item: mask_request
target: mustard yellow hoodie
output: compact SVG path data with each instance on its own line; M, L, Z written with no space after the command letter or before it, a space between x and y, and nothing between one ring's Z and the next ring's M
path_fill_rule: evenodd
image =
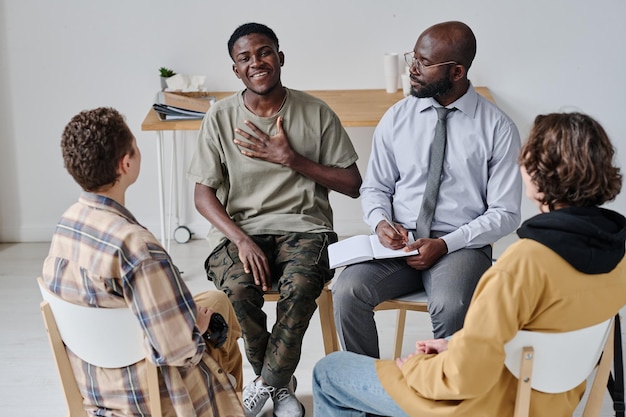
M465 320L464 328L452 336L447 351L437 354L417 355L409 359L400 370L393 361L381 360L376 362L377 373L385 390L408 415L417 417L444 416L512 416L517 380L504 366L504 346L520 329L549 332L571 331L592 325L613 317L626 303L626 261L624 257L626 230L624 217L612 211L593 208L568 208L537 216L524 223L518 232L521 239L509 247L496 263L483 275L477 287ZM586 389L584 383L570 391L560 394L547 394L533 391L531 397L531 416L571 416Z

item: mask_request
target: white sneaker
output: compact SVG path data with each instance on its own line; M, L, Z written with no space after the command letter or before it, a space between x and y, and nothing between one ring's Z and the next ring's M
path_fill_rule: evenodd
M296 398L295 393L297 382L295 376L292 376L290 383L285 387L275 390L272 395L274 406L274 417L304 417L305 413L305 409L302 403Z
M275 388L264 384L259 377L258 380L253 380L244 387L242 395L244 408L246 417L256 417L261 411L263 407L275 390Z

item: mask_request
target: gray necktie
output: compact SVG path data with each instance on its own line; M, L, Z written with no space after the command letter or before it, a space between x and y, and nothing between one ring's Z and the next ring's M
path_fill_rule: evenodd
M435 108L438 115L438 119L435 132L435 138L431 150L429 162L428 175L421 208L416 223L415 239L430 237L431 226L432 220L436 206L446 146L446 120L448 113L454 110L442 107Z

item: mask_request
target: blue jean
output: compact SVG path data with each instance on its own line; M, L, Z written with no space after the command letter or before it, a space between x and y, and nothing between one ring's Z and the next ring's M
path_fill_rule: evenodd
M336 279L332 286L335 321L341 345L344 350L358 353L378 358L380 354L378 336L374 315L374 307L384 301L418 291L425 291L428 297L428 307L433 327L434 338L443 338L451 335L462 328L465 316L476 286L481 276L491 265L492 247L488 245L479 249L462 249L443 256L429 270L419 271L408 266L405 259L386 259L361 263L348 266Z
M349 352L334 352L321 359L315 366L313 372L313 388L314 416L325 417L363 417L367 415L376 415L398 417L409 417L385 391L378 378L375 368L375 359L370 357Z

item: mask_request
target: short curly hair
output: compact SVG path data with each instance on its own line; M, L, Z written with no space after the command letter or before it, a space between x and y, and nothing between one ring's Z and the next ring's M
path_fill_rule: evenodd
M620 193L622 182L622 176L619 168L613 165L615 150L605 131L597 121L585 114L575 112L571 113L555 113L537 116L526 143L522 146L518 161L526 170L539 193L543 193L542 203L552 208L557 204L580 207L597 206L614 199Z
M232 55L233 49L235 44L239 38L253 34L259 34L267 36L275 45L277 52L279 49L279 41L275 33L272 29L265 25L259 23L252 22L243 24L234 30L227 44L229 55L234 62L234 58Z
M126 155L134 155L133 141L134 137L127 125L124 118L117 110L107 107L102 107L94 109L83 111L73 117L64 129L62 134L61 147L65 167L70 174L83 190L91 192L97 191L106 186L113 185L119 179L118 165L120 160Z

